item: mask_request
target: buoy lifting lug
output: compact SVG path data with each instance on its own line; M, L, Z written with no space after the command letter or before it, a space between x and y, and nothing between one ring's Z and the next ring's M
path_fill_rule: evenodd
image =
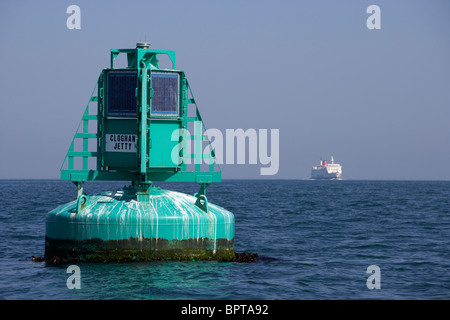
M88 199L85 192L84 193L83 184L85 182L79 181L72 181L77 187L77 207L76 214L84 209L88 203Z
M201 209L206 212L208 212L208 203L206 195L206 187L209 186L209 183L201 183L199 192L194 194L194 198L195 196L197 199L195 203L195 205L199 207Z

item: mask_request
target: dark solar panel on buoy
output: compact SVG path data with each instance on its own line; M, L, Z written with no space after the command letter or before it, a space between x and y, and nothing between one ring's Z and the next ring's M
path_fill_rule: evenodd
M107 111L109 115L137 115L137 101L136 97L137 79L137 71L115 71L108 73L107 96Z

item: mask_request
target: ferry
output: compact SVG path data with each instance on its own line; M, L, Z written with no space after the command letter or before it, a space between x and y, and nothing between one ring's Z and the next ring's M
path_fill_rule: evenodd
M334 180L341 180L342 170L342 166L339 164L334 162L334 159L332 155L329 163L326 161L320 160L320 165L312 167L311 175L311 179L315 179Z

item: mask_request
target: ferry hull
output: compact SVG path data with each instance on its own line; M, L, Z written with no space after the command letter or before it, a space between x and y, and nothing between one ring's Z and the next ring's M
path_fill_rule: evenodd
M341 174L339 173L317 173L313 171L311 175L311 179L318 180L341 180Z

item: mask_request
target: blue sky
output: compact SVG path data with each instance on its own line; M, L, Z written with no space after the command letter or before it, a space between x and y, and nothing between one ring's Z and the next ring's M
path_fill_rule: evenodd
M450 1L349 1L34 1L15 1L1 0L0 5L0 60L2 64L0 75L0 178L59 178L59 169L101 70L109 65L109 49L114 48L134 48L137 41L149 41L155 49L176 50L177 68L185 71L207 128L228 129L280 129L279 172L274 176L260 176L260 165L222 165L223 178L257 178L303 179L309 177L311 167L331 155L343 165L343 176L347 179L450 179L446 164L450 156ZM68 30L66 8L73 3L81 8L81 30ZM368 5L377 4L381 10L381 30L369 30L366 25Z

